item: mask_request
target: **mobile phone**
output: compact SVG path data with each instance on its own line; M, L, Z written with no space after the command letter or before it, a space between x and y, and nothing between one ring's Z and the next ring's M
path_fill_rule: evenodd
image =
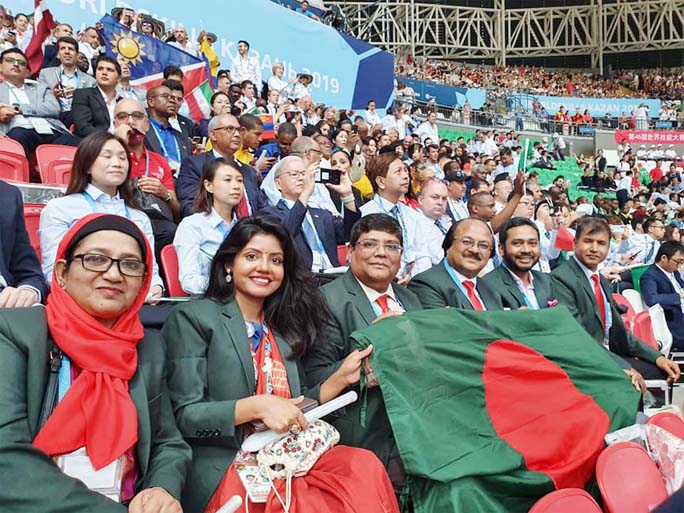
M193 139L192 140L193 144L200 144L202 139L201 136L195 136L191 138Z
M316 183L327 184L339 185L341 177L341 171L332 169L321 168L317 178L315 179Z
M352 125L352 133L357 134L358 132L358 126L356 125Z

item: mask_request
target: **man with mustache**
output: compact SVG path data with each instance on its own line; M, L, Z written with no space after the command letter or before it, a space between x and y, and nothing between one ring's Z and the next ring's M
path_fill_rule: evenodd
M609 252L611 235L609 225L605 219L586 215L577 222L575 238L575 248L573 258L553 271L552 276L559 301L567 307L576 319L595 340L609 350L619 364L631 378L633 384L637 390L645 391L644 379L660 379L679 380L680 372L678 365L636 337L626 330L611 294L611 283L597 271Z
M472 310L494 310L503 308L495 292L485 283L477 277L489 261L494 249L494 238L490 229L483 221L471 218L459 221L452 225L445 237L442 247L446 257L438 264L414 277L409 284L409 289L417 295L424 308L432 308L451 307Z
M538 261L541 255L539 231L534 222L522 217L514 217L505 225L499 233L499 249L502 259L502 265L486 275L483 280L497 295L504 308L515 309L523 308L533 310L555 306L557 301L552 280L549 274L531 270Z

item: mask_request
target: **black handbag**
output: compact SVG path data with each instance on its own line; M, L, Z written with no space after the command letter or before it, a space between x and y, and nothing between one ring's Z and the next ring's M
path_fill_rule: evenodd
M53 344L50 354L50 372L41 410L39 418L38 431L43 427L52 413L57 403L58 385L58 377L62 363L63 355L62 351Z

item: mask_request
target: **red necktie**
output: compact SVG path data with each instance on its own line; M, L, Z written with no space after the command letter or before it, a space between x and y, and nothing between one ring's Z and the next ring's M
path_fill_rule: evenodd
M380 296L374 301L377 303L381 310L381 314L384 314L391 311L388 305L389 294L384 294Z
M481 302L475 293L475 283L469 280L464 280L463 284L467 291L467 295L470 302L474 309L478 311L484 311L484 308Z
M606 314L604 297L599 278L598 274L592 274L591 277L594 287L594 292L596 300L597 301L603 324L605 327L606 321Z

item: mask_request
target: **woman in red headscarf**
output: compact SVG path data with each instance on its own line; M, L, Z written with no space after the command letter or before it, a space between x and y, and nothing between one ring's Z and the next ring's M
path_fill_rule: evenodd
M150 285L153 254L145 236L135 224L122 216L94 214L79 220L66 234L59 245L47 308L0 310L0 469L9 478L0 488L0 511L25 512L99 512L160 513L182 512L179 498L191 452L175 427L163 375L164 353L160 338L145 333L138 314Z

